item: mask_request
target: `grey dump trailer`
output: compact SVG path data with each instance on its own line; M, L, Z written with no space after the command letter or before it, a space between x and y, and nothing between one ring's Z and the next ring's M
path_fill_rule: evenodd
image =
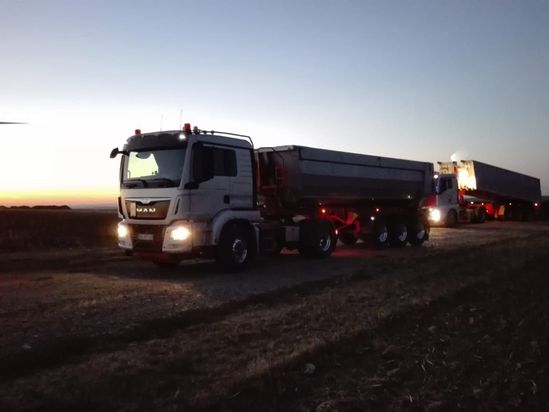
M474 222L483 222L486 217L498 219L529 220L533 218L539 210L541 196L540 179L474 160L465 160L460 162L439 163L439 168L443 179L447 180L454 175L457 185L457 191L455 203L459 205L459 213L453 216ZM444 190L456 190L445 183Z
M408 241L412 244L419 244L428 238L429 230L427 221L421 207L423 199L433 191L433 165L430 163L298 146L284 146L256 149L256 159L258 167L258 192L264 218L287 220L296 214L308 218L329 220L336 228L341 241L347 244L354 243L357 239L372 240L378 245L389 243L394 246L402 246Z

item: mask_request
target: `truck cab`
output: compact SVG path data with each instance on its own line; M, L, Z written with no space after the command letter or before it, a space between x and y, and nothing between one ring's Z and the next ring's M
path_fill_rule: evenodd
M487 210L492 210L492 204L484 200L470 195L471 191L476 190L476 181L474 173L466 167L458 167L455 162L444 163L439 162L439 173L435 174L434 179L434 195L430 197L428 201L429 213L429 219L433 225L440 225L452 227L459 223L481 223L485 221L487 216Z
M118 200L118 209L121 220L118 226L119 247L162 266L177 264L181 259L189 257L214 257L229 267L245 265L255 257L257 249L256 223L261 219L257 208L253 169L254 165L253 147L250 141L218 133L201 131L186 124L184 130L143 133L137 129L134 135L129 137L122 150L112 149L111 158L121 153L120 176L120 196Z

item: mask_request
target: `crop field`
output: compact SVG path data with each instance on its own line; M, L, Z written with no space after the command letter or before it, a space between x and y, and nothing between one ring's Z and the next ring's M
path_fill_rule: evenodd
M293 251L284 251L279 257L260 257L250 272L222 274L212 262L194 260L168 270L128 257L114 247L115 214L69 211L0 211L0 312L0 410L5 411L369 411L545 411L549 408L549 225L545 222L493 222L432 230L431 240L421 247L374 250L360 243L352 246L339 245L333 256L324 260L304 259Z

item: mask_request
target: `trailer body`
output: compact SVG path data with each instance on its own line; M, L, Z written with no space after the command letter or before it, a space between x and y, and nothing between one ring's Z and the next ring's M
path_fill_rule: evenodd
M432 191L433 165L429 163L375 156L299 146L284 146L271 148L261 148L256 151L260 179L259 193L270 200L270 205L278 205L278 210L270 207L267 213L285 213L281 210L293 211L313 205L338 206L377 204L412 204L417 203Z

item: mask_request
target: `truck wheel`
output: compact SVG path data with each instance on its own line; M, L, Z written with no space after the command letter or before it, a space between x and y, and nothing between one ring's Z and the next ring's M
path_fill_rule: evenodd
M375 224L373 230L373 240L375 248L383 248L388 246L389 242L389 230L388 226L384 220L378 220Z
M427 240L428 236L428 227L426 223L421 219L414 219L408 227L408 240L412 246L418 246L422 244Z
M337 240L333 229L330 222L319 220L305 220L300 225L300 241L298 249L300 254L305 257L324 258L330 256L335 248Z
M339 240L345 245L352 245L356 243L358 239L356 235L351 231L344 231L339 234Z
M457 219L457 214L455 210L451 209L448 213L446 217L445 224L446 227L454 227L457 225L458 217Z
M407 227L402 220L396 219L389 225L389 242L391 247L402 247L406 245L408 234Z
M227 272L236 272L244 269L248 267L254 259L255 255L253 248L253 243L247 230L241 225L235 223L231 223L223 229L217 249L216 261L221 268Z

